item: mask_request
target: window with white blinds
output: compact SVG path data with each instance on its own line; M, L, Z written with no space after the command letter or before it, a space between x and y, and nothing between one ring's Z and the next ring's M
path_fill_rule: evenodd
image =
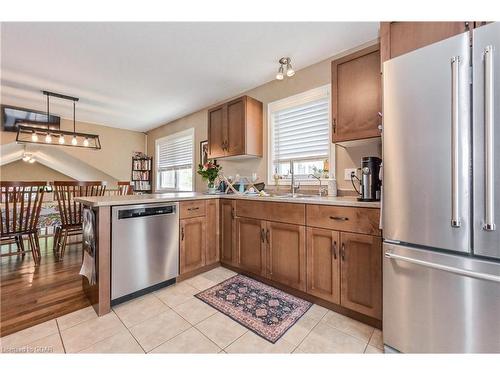
M156 145L157 185L157 190L193 191L193 171L194 133L194 129L189 129L157 140Z
M267 182L272 183L272 175L277 173L286 179L289 174L291 162L294 161L294 171L297 178L306 179L316 170L323 170L325 160L330 160L330 105L329 86L325 86L269 104L270 151L271 155L269 169L271 179Z

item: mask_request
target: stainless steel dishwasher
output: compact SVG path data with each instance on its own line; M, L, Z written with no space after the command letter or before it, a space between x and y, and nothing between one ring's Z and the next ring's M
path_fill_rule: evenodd
M111 294L112 304L117 304L163 286L174 283L179 273L179 224L178 203L164 203L124 206L116 206L112 208L111 283Z

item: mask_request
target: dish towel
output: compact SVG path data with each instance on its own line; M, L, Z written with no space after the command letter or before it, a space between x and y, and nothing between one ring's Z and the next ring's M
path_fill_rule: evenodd
M95 261L96 257L95 246L95 214L92 210L88 208L84 208L83 213L82 230L83 228L83 257L82 266L79 274L86 277L88 280L90 285L95 285L97 280L96 279L96 265Z

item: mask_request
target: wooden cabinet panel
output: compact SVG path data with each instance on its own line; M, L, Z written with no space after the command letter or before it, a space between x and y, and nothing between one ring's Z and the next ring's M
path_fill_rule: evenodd
M241 155L245 153L245 131L246 127L245 125L246 121L245 110L245 99L240 98L227 104L227 122L226 131L227 133L226 138L228 146L226 150L225 156L230 156Z
M307 293L311 294L334 303L340 304L340 240L338 232L323 229L311 228L307 228Z
M380 320L382 316L382 261L381 238L368 235L341 233L341 305L345 307Z
M381 49L381 56L382 62L420 48L448 38L466 31L469 29L468 22L382 22L380 27Z
M332 62L332 99L333 141L335 142L355 140L381 136L379 126L381 122L380 114L381 110L381 90L380 57L379 44L362 50Z
M236 241L238 261L238 266L244 270L260 275L265 276L266 272L265 241L264 243L265 222L257 219L245 218L238 217L236 220Z
M206 216L206 212L205 208L206 200L194 200L192 201L181 201L179 204L179 209L180 219L202 216Z
M206 241L206 221L205 217L195 217L197 218L182 219L180 222L181 231L180 236L180 275L197 269L205 265Z
M208 136L209 158L233 157L242 156L262 156L263 140L262 134L263 122L263 103L246 95L229 102L208 110Z
M221 227L221 261L234 265L237 265L235 240L236 236L234 213L235 200L230 200L222 199L220 203Z
M225 116L225 110L224 105L216 108L209 110L208 115L208 150L209 158L219 158L224 156L224 151L223 144L225 140L225 132L224 128Z
M273 280L302 291L306 291L306 255L305 226L278 223L274 222L266 222L267 260L267 265L268 277Z
M307 226L343 231L369 234L374 235L380 235L379 223L380 217L380 210L376 208L342 207L338 206L316 205L307 205L306 211L307 213Z
M207 241L206 246L206 258L205 265L212 264L218 262L220 258L219 253L219 199L211 199L206 201L206 217L207 233L206 237Z
M260 202L253 200L236 200L236 216L254 218L263 220L288 223L292 224L305 225L305 204L268 202Z

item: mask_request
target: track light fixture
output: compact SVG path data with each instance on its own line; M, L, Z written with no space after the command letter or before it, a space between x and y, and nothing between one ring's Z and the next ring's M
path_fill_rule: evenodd
M291 58L287 57L282 57L279 61L280 66L277 74L276 75L276 79L279 80L283 80L285 72L287 77L291 77L295 75L295 71L292 67L291 62Z

